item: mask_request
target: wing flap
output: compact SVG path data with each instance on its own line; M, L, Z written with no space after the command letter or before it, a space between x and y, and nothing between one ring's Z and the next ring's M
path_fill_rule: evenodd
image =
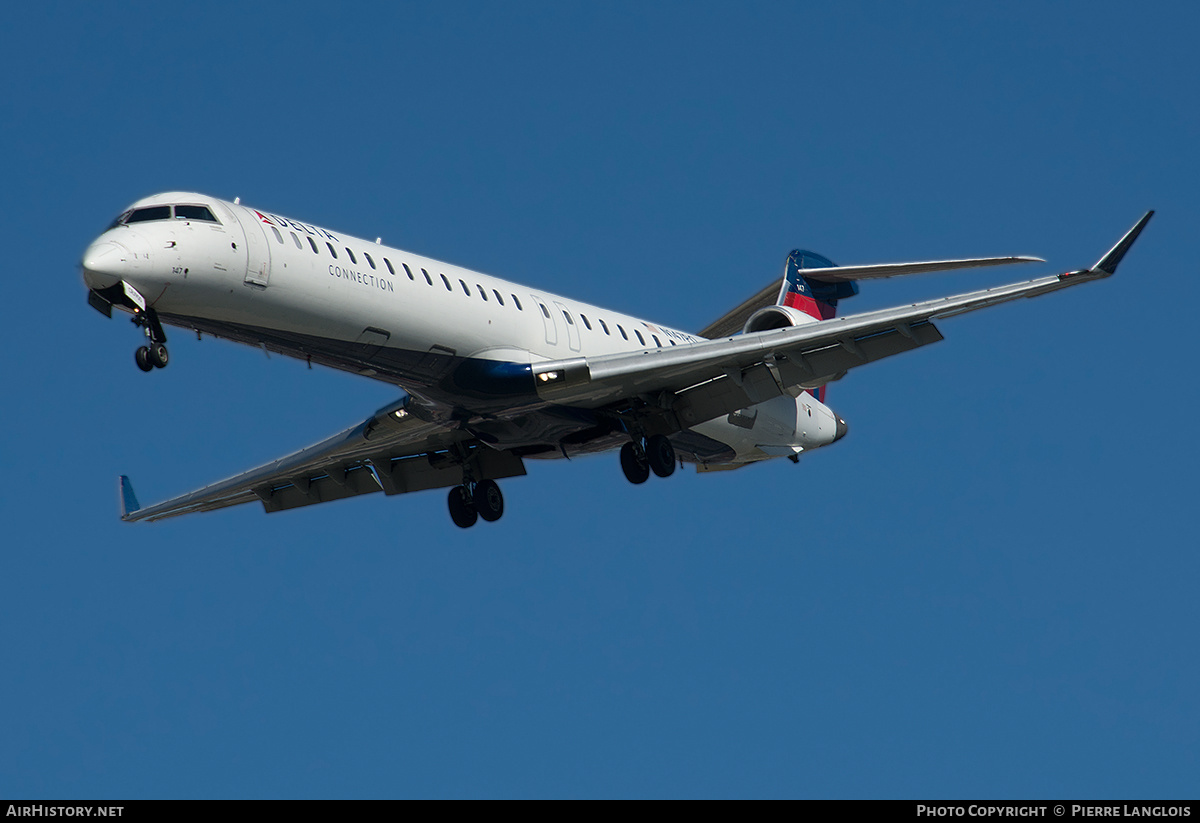
M373 466L386 494L391 495L452 486L460 484L463 478L462 467L453 461L432 459L425 455L395 459L373 460ZM473 470L477 478L496 480L526 474L522 459L508 451L498 451L487 448L478 448L473 455Z
M733 371L680 392L671 407L683 425L690 426L728 414L785 393L795 397L806 388L815 388L838 378L852 368L942 340L943 336L931 322L911 326L906 334L893 330L854 341L853 346L837 344L805 354L780 355L744 370Z
M330 466L324 476L314 478L307 474L298 475L289 482L281 486L271 483L251 489L260 500L268 513L382 491L382 487L369 467L364 464L345 468Z

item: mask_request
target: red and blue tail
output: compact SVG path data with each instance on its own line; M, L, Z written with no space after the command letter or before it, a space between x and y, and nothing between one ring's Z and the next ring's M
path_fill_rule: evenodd
M805 250L794 250L788 254L785 266L784 279L777 305L791 307L819 320L830 319L836 316L838 300L851 297L859 293L858 285L853 281L825 282L815 277L809 277L805 274L814 269L837 268L836 264L821 255Z
M836 264L823 256L809 251L796 249L790 252L785 263L784 278L777 304L798 310L818 320L827 320L836 316L838 301L858 294L859 290L854 281L827 282L805 275L814 269L837 268ZM823 386L811 392L819 401L824 402L826 386Z

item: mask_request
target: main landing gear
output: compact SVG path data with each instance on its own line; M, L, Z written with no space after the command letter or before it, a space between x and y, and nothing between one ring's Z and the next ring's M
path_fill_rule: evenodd
M148 345L141 346L135 352L135 360L138 368L144 372L148 372L156 368L165 368L169 361L169 355L166 346L166 336L156 312L151 308L144 312L137 312L133 318L134 324L143 327L145 334L148 339Z
M450 515L454 524L464 529L473 526L479 518L491 523L501 518L504 511L504 501L498 485L492 480L485 480L474 482L468 480L461 485L451 488L448 498L448 504Z
M666 436L657 433L645 439L644 443L639 441L628 442L620 450L620 461L622 469L627 479L634 484L644 483L652 470L659 477L668 477L674 472L676 457L674 447Z

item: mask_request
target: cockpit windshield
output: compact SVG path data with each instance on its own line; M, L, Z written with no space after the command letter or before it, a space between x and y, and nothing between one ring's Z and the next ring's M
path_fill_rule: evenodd
M171 219L171 206L155 206L133 210L125 220L126 224Z
M180 220L210 222L220 224L208 207L203 205L181 205L173 205L151 206L129 210L117 217L109 227L110 229L122 225L144 222L176 219Z
M177 219L194 220L217 223L218 222L208 207L201 205L174 205L174 217Z

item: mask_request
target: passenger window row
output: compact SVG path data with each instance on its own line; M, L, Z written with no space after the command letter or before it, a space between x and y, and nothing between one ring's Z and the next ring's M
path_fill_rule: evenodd
M395 276L397 272L395 267L388 257L381 257L389 274ZM376 262L368 252L360 252L372 270L378 270ZM305 236L313 254L320 254L320 248L311 236ZM408 264L401 261L402 268L409 280L415 282L416 278ZM481 285L477 283L475 287L479 295L485 302L489 301L487 290ZM295 232L288 232L297 250L304 246ZM505 300L498 290L492 288L492 293L499 305L506 306ZM278 244L285 245L283 237L277 228L270 227ZM325 245L333 259L339 259L338 252L329 241ZM344 247L344 251L352 263L357 264L356 254L348 247ZM471 288L460 278L459 283L466 296L472 296ZM448 291L454 291L446 275L441 273L440 278ZM423 268L420 270L427 284L433 286L433 281L429 273ZM511 297L518 311L524 311L520 301L514 293Z
M475 283L476 291L483 301L489 302L488 292L481 284ZM462 279L458 279L458 284L465 295L470 297L473 293L469 285ZM409 280L415 282L416 278L407 263L402 261L401 265ZM377 264L368 252L361 252L371 269L377 270ZM454 288L445 274L438 274L447 291L453 292ZM397 270L386 256L382 259L389 273L394 276ZM582 312L579 317L588 331L594 330L590 320ZM506 306L504 299L497 289L492 289L492 293L500 306ZM314 254L320 254L320 249L312 237L306 237ZM420 269L427 285L433 286L433 279L425 268ZM357 265L357 259L353 251L348 247L343 248L351 262ZM605 320L598 318L600 326L606 336L612 335ZM338 260L338 254L332 243L326 242L326 247L333 258ZM575 325L575 321L570 313L563 309L562 314L569 325ZM284 245L284 240L277 228L271 227L278 244ZM642 333L635 329L634 334L642 346L648 345ZM524 311L520 301L515 294L511 294L512 301L519 311ZM303 247L295 232L290 232L293 243L298 249ZM622 338L628 341L630 337L621 325L617 324L617 328ZM547 307L539 303L540 310L548 320L551 316ZM657 347L662 348L663 344L657 335L650 335ZM669 345L676 345L675 341L668 338Z
M567 324L571 326L576 325L571 313L564 309L560 310ZM593 327L585 314L580 313L580 318L587 330L592 331ZM646 341L641 332L635 329L634 334L641 345L646 346ZM605 335L611 335L606 322L602 319L598 319ZM629 336L621 325L617 323L617 328L623 339L629 340ZM651 337L657 347L662 348L662 342L657 336L652 334ZM539 304L546 319L551 317L545 305ZM670 344L675 345L674 341L667 338Z

